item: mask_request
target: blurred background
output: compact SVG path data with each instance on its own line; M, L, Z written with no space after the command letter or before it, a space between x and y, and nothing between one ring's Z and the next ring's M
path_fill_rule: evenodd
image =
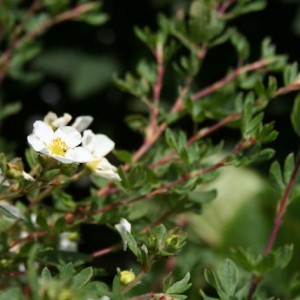
M5 148L13 149L17 155L23 156L24 147L27 147L26 137L32 130L32 121L42 118L49 110L59 114L67 112L74 116L83 115L91 115L95 118L91 128L96 132L101 132L111 137L116 143L116 149L135 150L142 140L141 136L131 131L124 120L126 115L144 109L141 104L130 96L118 90L113 83L113 76L122 76L128 71L133 71L139 59L146 56L151 59L151 54L134 35L133 26L156 28L156 18L159 13L170 15L189 4L187 0L112 0L103 2L103 11L109 13L110 19L106 24L98 27L75 22L64 23L51 28L41 39L43 50L35 59L25 66L29 76L26 81L8 78L4 81L1 92L1 100L5 103L20 101L23 105L20 113L5 120L1 125L1 135L9 144ZM264 246L269 230L276 203L268 183L265 177L269 163L254 166L251 170L232 170L215 184L220 191L214 205L201 219L191 216L188 230L191 238L195 240L195 245L190 247L178 258L179 272L190 270L201 273L204 263L213 263L217 255L224 256L228 255L230 247L237 245L249 246L254 245L259 252ZM289 54L289 61L300 61L300 2L296 0L271 0L264 11L246 15L232 22L249 40L251 47L251 60L255 60L258 56L262 39L269 35L277 48L278 54ZM289 119L294 94L274 100L268 108L266 114L266 120L274 120L280 137L271 145L277 152L276 159L282 162L288 153L298 151L298 139L292 130ZM296 257L300 247L300 206L295 202L288 214L287 222L280 234L281 243L294 241L296 247L294 263L290 267L288 276L278 275L276 288L280 292L300 267L300 258ZM225 45L215 49L205 58L200 86L211 83L224 75L228 67L234 64L232 49ZM82 228L81 251L89 253L119 240L119 236L106 227L87 227ZM95 262L102 266L106 265L114 274L116 266L125 261L121 256L116 255ZM234 138L234 132L224 129L217 133L216 138ZM172 98L174 90L167 83L163 91L163 95L167 101ZM229 198L232 202L229 211L225 200ZM236 200L231 195L234 188ZM218 220L211 224L211 219ZM202 286L198 281L195 286ZM212 255L211 249L216 250ZM202 250L200 256L199 246Z

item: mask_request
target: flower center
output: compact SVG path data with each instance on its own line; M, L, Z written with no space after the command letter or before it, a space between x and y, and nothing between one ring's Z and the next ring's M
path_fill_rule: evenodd
M52 140L50 146L49 144L49 149L52 154L61 156L65 156L65 154L68 150L69 148L65 142L60 138L55 138L53 139Z

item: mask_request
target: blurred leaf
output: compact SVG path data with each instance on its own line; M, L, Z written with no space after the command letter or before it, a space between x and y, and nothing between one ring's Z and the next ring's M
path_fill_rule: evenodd
M22 106L21 102L20 102L9 103L11 104L2 105L0 102L0 120L2 120L12 115L16 114L21 111Z
M72 281L71 288L75 289L79 289L85 286L92 277L93 275L93 271L92 267L89 267L82 270L77 274L73 277Z
M79 20L83 21L91 25L101 25L107 22L109 18L110 17L106 14L101 13L89 13L91 14L87 14L80 16Z
M20 287L11 287L1 292L0 296L0 300L21 300L25 299L23 295L22 296L22 291Z
M281 169L279 162L275 161L276 162L273 162L270 168L270 178L273 183L280 191L284 190L285 186L285 184L283 180L283 177Z
M50 270L46 267L44 267L41 273L41 277L47 281L52 279L52 276Z
M28 32L34 31L43 26L43 24L47 22L50 18L51 17L47 14L45 13L41 13L33 16L26 22L25 29Z
M24 219L24 216L20 210L16 207L8 203L1 201L0 202L0 215L2 215L8 218L15 219Z
M293 108L291 114L291 122L293 126L293 128L297 135L300 137L300 94L298 94L294 101Z
M68 84L68 89L71 97L77 100L79 100L92 95L102 90L112 82L112 77L113 73L117 72L119 67L117 61L113 57L106 55L97 55L74 49L58 49L58 48L42 52L44 53L33 62L33 68L36 70L42 71L49 75L65 80Z
M184 292L190 288L192 284L190 282L189 284L190 277L190 273L187 273L183 279L179 281L176 282L169 287L166 292L168 294L180 294Z
M290 181L292 173L293 173L295 160L294 158L294 154L292 153L290 153L285 160L284 167L283 176L285 184L288 184L289 180Z
M236 266L231 259L226 259L220 266L218 270L218 273L220 277L220 280L222 284L222 288L223 288L226 295L234 295L235 290L238 280L238 270Z

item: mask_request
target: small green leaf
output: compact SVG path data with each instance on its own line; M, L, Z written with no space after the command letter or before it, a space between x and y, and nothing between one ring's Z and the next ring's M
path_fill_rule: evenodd
M298 64L299 63L295 62L292 64L287 65L284 69L283 78L284 76L284 85L289 85L293 83L297 77L298 73Z
M61 267L60 265L59 269L60 271L59 278L63 280L68 280L73 278L75 273L75 268L74 270L73 263L71 262Z
M290 245L285 245L285 246L278 249L275 252L276 258L277 256L276 266L281 269L284 269L292 259L293 255L294 246L292 244Z
M204 277L207 282L214 288L217 290L219 289L220 285L220 283L217 275L213 269L209 268L205 268L204 271Z
M270 170L270 178L271 180L280 191L284 190L285 188L285 182L284 184L282 173L279 162L277 161L276 161L271 165Z
M7 118L12 115L16 114L21 111L22 106L21 102L16 102L8 104L7 104L3 106L1 104L0 116L0 120L5 120L3 119Z
M126 230L125 235L125 237L128 244L129 249L133 252L136 257L138 257L139 253L139 251L137 243L133 236L128 232Z
M92 267L88 267L84 269L79 273L75 275L72 281L71 288L75 289L79 289L83 287L89 282L93 275L93 271Z
M167 276L164 281L163 288L163 292L166 293L167 289L171 286L172 276L173 275L171 271Z
M291 152L287 157L284 163L284 167L283 176L285 184L288 184L289 180L290 181L294 168L295 161L293 152L292 154Z
M220 266L218 269L219 270L218 274L221 282L222 287L227 296L234 296L234 293L237 285L238 279L238 270L236 266L232 260L228 259L226 259Z
M190 288L192 284L190 282L189 284L190 277L190 273L187 273L183 279L174 283L172 286L167 289L166 293L169 294L180 294L184 292Z
M44 229L48 229L49 227L47 221L47 219L43 216L40 214L38 214L36 221L36 222L40 227Z
M43 279L46 281L48 281L52 279L52 276L50 270L46 267L44 267L41 273L42 280Z
M294 130L299 137L300 137L300 94L297 94L299 95L295 98L291 115L291 122Z

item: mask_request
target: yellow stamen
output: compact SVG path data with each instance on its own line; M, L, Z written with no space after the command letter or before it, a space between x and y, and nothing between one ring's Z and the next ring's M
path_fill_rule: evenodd
M65 156L65 154L68 150L69 148L65 142L60 138L55 138L53 139L52 140L50 146L49 144L49 149L52 154L61 156Z

